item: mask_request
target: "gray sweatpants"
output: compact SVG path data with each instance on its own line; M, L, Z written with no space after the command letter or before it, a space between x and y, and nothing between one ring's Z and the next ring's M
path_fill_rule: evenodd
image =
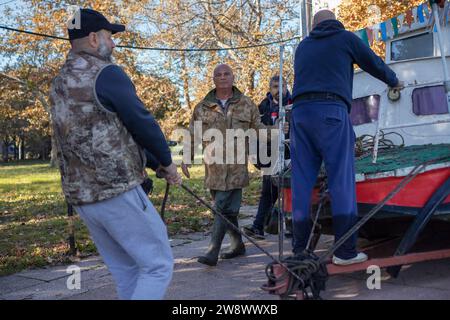
M92 204L77 206L75 208L87 226L98 250L116 282L117 292L120 299L162 299L171 280L173 269L173 258L165 226L156 210L140 186L113 198Z

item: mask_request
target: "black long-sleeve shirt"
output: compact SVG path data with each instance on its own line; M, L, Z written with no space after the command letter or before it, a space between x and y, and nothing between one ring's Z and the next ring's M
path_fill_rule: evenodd
M118 66L112 65L104 68L97 77L95 88L98 99L105 108L116 113L134 139L145 151L147 158L147 166L155 170L159 165L166 166L172 164L172 159L170 151L163 133L160 127L154 118L144 105L137 95L135 87L131 80L123 70Z

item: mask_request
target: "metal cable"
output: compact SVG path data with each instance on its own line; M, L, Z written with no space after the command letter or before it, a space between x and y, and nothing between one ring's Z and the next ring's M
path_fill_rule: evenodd
M159 51L184 52L194 52L217 51L244 50L261 47L270 46L276 44L287 43L302 37L296 36L291 38L287 39L268 42L263 43L244 46L224 48L174 48L152 47L144 47L128 45L117 45L116 48L123 48L140 50ZM6 26L0 25L0 29L26 34L48 38L66 41L70 39L63 37L57 36L25 30L18 29Z

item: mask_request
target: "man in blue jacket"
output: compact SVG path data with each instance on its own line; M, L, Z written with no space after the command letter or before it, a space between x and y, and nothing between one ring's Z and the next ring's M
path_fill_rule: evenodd
M328 184L331 200L335 241L339 240L357 221L357 213L355 184L354 151L355 135L349 117L352 95L354 64L358 64L362 69L391 87L399 88L403 85L397 78L395 73L366 45L353 33L346 31L342 23L337 20L333 12L328 10L321 10L314 16L312 33L299 44L295 54L293 100L294 101L291 128L292 185L293 221L294 232L293 247L294 254L301 253L306 247L311 230L310 207L312 193L322 161L324 162L328 176ZM364 253L358 253L356 249L357 234L353 234L334 254L333 263L341 265L363 262L368 258Z
M243 232L257 240L261 240L265 239L264 234L264 224L266 219L272 212L273 207L278 198L278 187L272 183L271 175L267 173L263 173L261 193L256 216L252 226L243 226ZM264 125L271 126L275 125L279 117L279 76L276 75L271 77L269 84L269 91L258 107L261 117L261 121ZM283 86L282 91L283 97L282 102L284 106L291 104L291 95L287 87L285 79L283 79ZM260 169L271 167L272 163L263 163L258 159L257 167ZM271 150L271 143L267 143L267 156L270 157L272 153ZM289 152L287 148L285 155L285 158L289 158Z

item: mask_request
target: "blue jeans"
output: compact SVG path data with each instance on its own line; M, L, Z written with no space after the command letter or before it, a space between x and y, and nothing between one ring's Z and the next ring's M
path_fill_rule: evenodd
M310 212L312 192L323 160L328 176L328 188L330 193L333 218L333 226L336 242L357 222L357 213L355 183L354 153L355 135L348 114L346 106L337 102L323 101L309 101L294 105L291 123L291 141L292 175L291 181L293 214L293 247L294 253L302 251L306 246L311 230L311 224ZM357 235L353 234L334 254L341 259L349 259L357 256L356 247Z
M258 207L258 210L253 223L253 227L261 231L263 231L265 219L268 214L269 216L274 205L278 198L278 188L272 183L270 175L263 175L261 194Z
M155 299L162 299L171 280L173 269L173 259L166 228L159 215L140 186L113 198L92 204L76 206L75 209L84 221L88 228L97 248L115 281L119 298L140 300Z

